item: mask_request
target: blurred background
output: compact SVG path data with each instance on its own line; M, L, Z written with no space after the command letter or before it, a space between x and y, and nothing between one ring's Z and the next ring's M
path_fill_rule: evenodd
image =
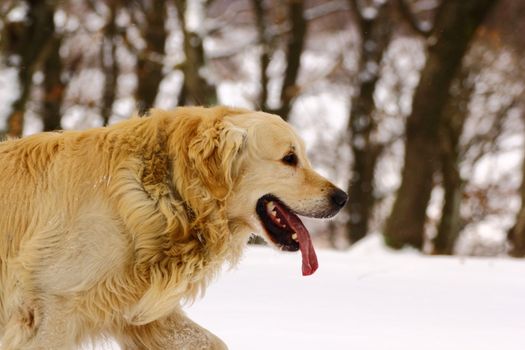
M344 212L331 222L309 222L318 245L343 250L368 236L383 237L385 244L397 250L408 246L428 254L525 256L525 190L524 179L525 37L525 2L517 0L237 0L1 0L0 5L0 133L5 137L17 137L45 130L80 129L111 124L152 107L173 108L177 106L227 104L272 112L291 122L305 139L314 166L349 192L351 198Z

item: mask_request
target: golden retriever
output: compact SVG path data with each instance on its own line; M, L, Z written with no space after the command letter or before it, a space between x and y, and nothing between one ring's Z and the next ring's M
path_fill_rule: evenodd
M347 201L346 194L312 170L306 156L303 143L289 125L277 116L243 109L187 107L170 111L152 110L149 117L136 117L109 127L88 130L45 133L0 143L0 333L2 349L72 349L86 341L111 336L125 349L226 349L221 340L186 317L180 304L199 295L225 262L236 263L251 233L263 233L267 240L283 250L302 252L304 275L316 271L317 261L308 232L297 215L321 218L332 217Z

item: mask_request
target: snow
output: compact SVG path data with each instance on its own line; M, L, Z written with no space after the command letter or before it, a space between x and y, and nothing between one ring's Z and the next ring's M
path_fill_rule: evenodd
M300 255L292 253L282 253L265 247L249 247L239 266L232 270L226 270L208 289L205 297L186 309L189 316L224 340L231 350L284 349L310 349L409 350L413 349L440 350L492 350L496 349L519 350L524 349L525 309L525 265L522 261L504 258L428 257L413 251L392 252L383 247L379 236L373 235L347 252L318 250L320 269L311 277L302 277Z

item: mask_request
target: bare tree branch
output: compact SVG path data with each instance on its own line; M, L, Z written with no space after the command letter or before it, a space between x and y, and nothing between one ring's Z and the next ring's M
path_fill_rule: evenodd
M360 35L362 36L365 30L365 19L363 16L357 0L348 0L349 5L352 13L353 13L355 22L358 28Z
M257 103L260 109L267 110L268 88L269 79L267 74L267 70L270 62L270 47L265 29L264 9L261 1L257 0L252 0L252 6L254 10L257 30L258 42L261 48L259 63L260 84L261 88Z
M350 10L349 5L338 0L332 0L334 1L327 2L305 10L304 16L306 20L310 21L326 16L343 11L347 11Z
M304 47L307 31L307 22L304 16L304 0L288 0L288 14L291 25L291 32L287 43L286 56L287 65L285 70L283 82L280 94L281 107L271 112L280 115L283 119L287 120L292 107L293 100L296 98L300 91L300 87L296 84L300 67L300 62Z
M399 11L402 16L406 21L414 32L426 38L431 35L433 31L433 27L428 29L423 27L414 14L411 10L409 5L403 0L396 0Z

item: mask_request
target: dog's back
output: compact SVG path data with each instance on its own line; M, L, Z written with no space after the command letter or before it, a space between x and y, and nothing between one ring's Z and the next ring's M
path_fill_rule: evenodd
M121 151L109 147L112 128L101 128L83 132L45 133L0 143L0 199L0 321L0 336L12 315L14 306L22 299L24 303L45 289L47 293L65 293L88 288L104 275L104 261L99 258L123 259L114 250L122 247L127 242L115 242L116 232L123 231L115 217L114 210L106 200L111 169L108 165ZM20 294L20 284L30 293Z
M0 330L7 321L6 309L9 297L11 299L19 279L19 270L11 268L22 262L17 261L22 246L37 232L58 224L60 215L65 216L64 209L60 210L59 205L64 201L71 171L81 176L82 171L71 166L69 170L63 169L62 175L57 173L59 168L54 163L60 162L67 167L67 161L62 156L64 145L64 136L59 133L44 133L16 140L10 140L0 143L0 195L0 259L0 305ZM10 267L6 267L9 261Z

